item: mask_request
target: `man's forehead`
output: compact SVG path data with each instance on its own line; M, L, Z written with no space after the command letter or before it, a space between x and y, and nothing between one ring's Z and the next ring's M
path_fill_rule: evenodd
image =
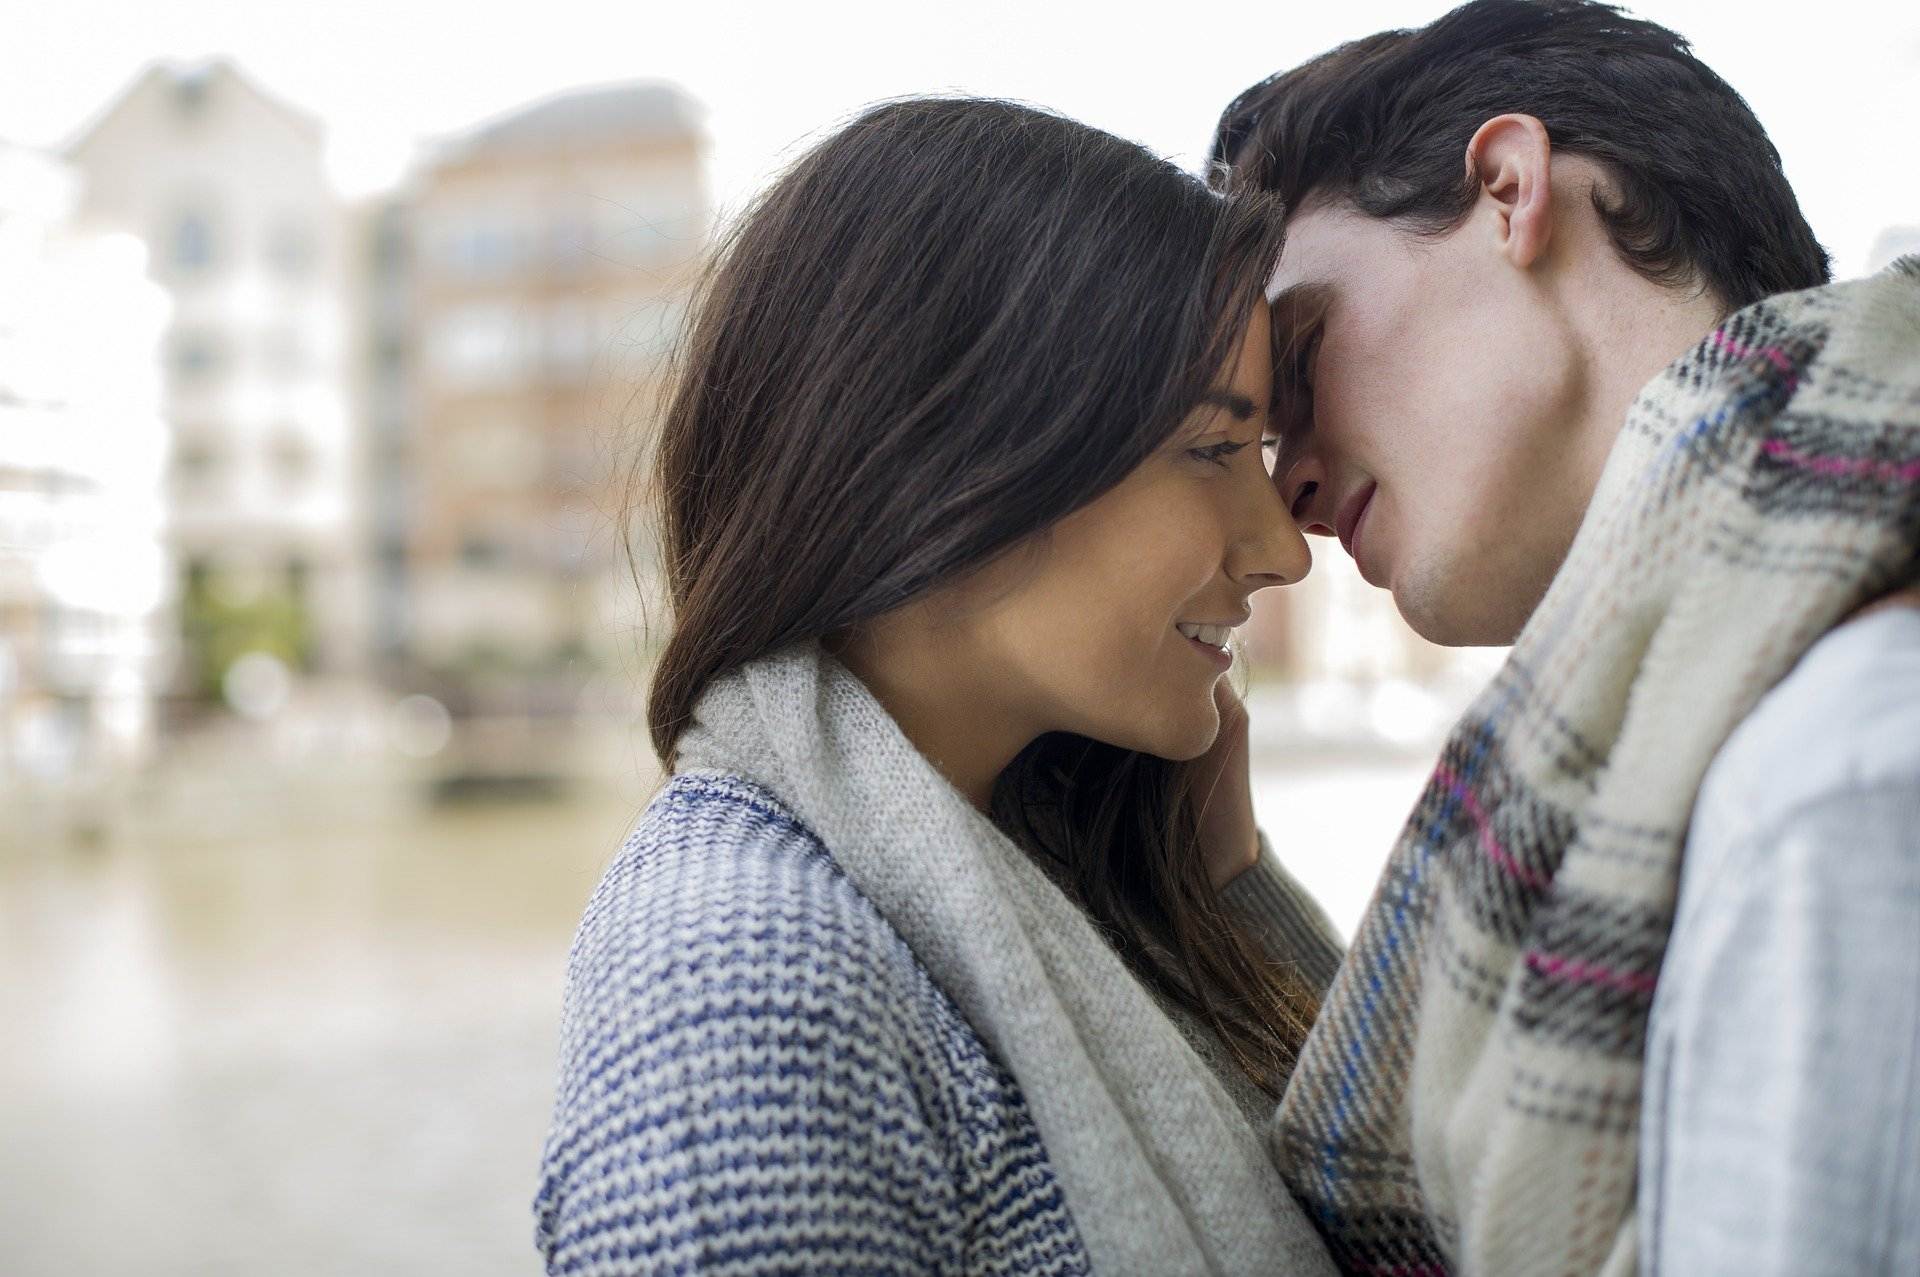
M1274 270L1267 283L1266 294L1270 303L1280 304L1287 293L1305 287L1325 287L1334 283L1339 271L1342 242L1352 236L1345 224L1351 218L1340 209L1315 202L1288 219L1281 251Z

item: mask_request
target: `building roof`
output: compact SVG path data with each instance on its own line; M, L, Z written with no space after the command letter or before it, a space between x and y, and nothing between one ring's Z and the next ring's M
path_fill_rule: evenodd
M219 83L236 87L317 147L323 140L324 130L317 117L283 101L262 88L224 57L191 62L157 62L148 66L76 133L62 149L62 155L76 159L100 133L153 81L162 80L164 89L179 98L205 93Z
M449 140L438 147L433 161L446 162L480 155L660 139L684 138L699 133L702 111L693 98L675 85L656 82L626 82L566 91L510 111Z

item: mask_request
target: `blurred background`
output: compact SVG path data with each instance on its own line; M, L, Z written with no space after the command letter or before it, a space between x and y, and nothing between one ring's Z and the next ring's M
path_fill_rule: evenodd
M1197 168L1219 109L1247 83L1345 39L1438 16L1444 4L1122 6L1118 4L593 6L559 0L517 12L401 0L362 8L186 0L150 7L72 0L0 22L0 1273L23 1274L502 1274L534 1271L529 1202L552 1086L564 951L588 891L658 780L641 725L652 582L630 577L616 520L691 276L716 229L805 142L873 99L939 89L1001 94L1054 106ZM1305 586L1266 594L1246 635L1260 814L1280 851L1350 931L1445 726L1501 657L1422 644L1324 543ZM1747 5L1648 2L1637 11L1674 26L1756 107L1843 276L1920 247L1920 17L1911 6L1829 3L1789 34Z

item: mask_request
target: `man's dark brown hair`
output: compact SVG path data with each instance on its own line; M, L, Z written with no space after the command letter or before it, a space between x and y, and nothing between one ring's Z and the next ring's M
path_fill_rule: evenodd
M1310 197L1330 197L1423 234L1445 233L1465 218L1479 188L1462 161L1469 141L1485 120L1521 112L1541 119L1556 150L1598 161L1611 176L1611 189L1594 193L1594 204L1624 260L1649 279L1676 286L1705 287L1731 311L1771 294L1825 284L1831 269L1785 178L1778 153L1743 98L1696 58L1679 34L1589 0L1473 0L1423 28L1380 33L1345 45L1251 87L1226 108L1211 152L1218 184L1275 192L1294 210Z

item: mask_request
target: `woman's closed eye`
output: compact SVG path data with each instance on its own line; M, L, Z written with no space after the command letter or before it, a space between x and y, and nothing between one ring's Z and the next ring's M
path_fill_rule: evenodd
M1228 441L1220 443L1190 448L1186 450L1188 456L1200 461L1209 462L1225 468L1229 458L1249 446L1248 442Z

